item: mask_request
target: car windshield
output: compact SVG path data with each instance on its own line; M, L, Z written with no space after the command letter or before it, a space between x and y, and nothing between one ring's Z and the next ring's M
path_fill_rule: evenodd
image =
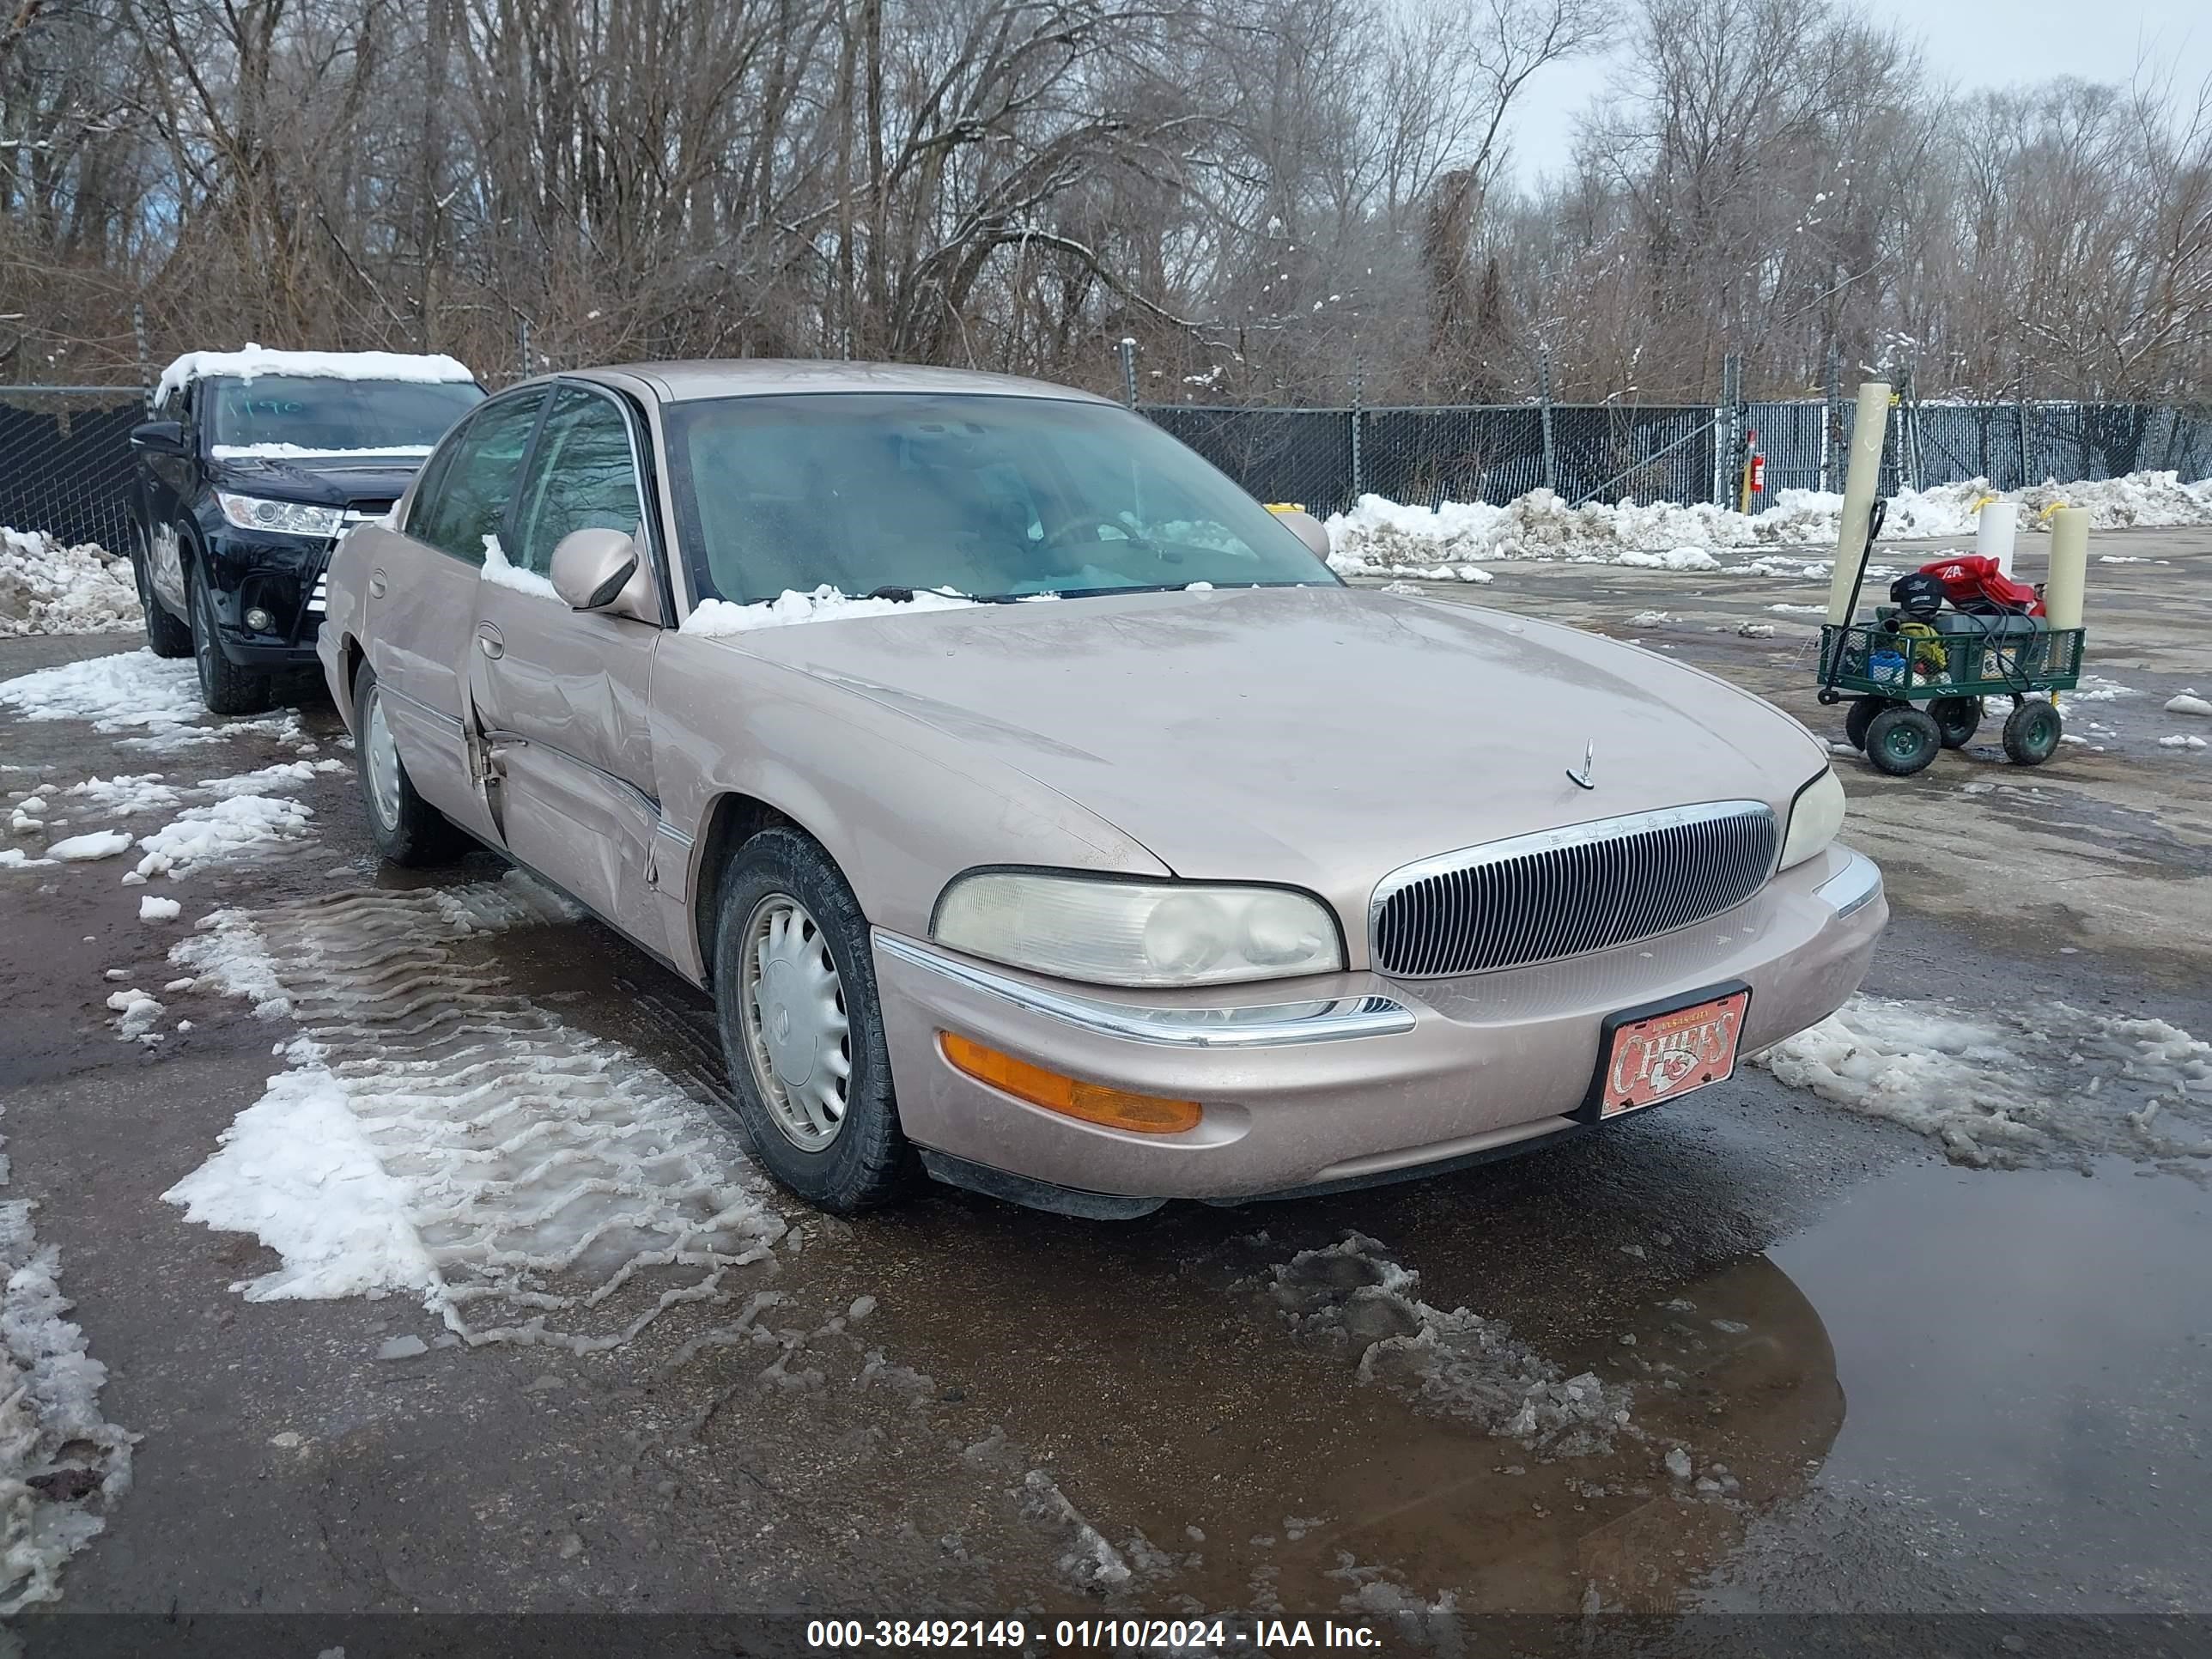
M698 592L744 604L827 585L851 596L928 589L989 599L1183 586L1336 585L1336 577L1275 517L1189 450L1142 418L1103 404L998 395L858 392L743 397L678 404L667 418L670 467L685 552Z
M221 454L337 453L357 451L426 453L457 420L486 396L474 383L358 380L318 376L258 376L251 380L225 376L205 381L202 418L215 453Z

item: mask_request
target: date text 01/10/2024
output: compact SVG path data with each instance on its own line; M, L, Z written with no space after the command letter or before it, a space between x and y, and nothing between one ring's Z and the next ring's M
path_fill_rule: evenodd
M1152 1620L1127 1618L1060 1620L1048 1626L1012 1619L902 1620L826 1620L808 1622L806 1644L814 1649L988 1648L1018 1650L1048 1646L1059 1649L1189 1650L1194 1649L1266 1650L1319 1648L1372 1650L1381 1647L1380 1636L1364 1626L1293 1619L1232 1621L1225 1619Z

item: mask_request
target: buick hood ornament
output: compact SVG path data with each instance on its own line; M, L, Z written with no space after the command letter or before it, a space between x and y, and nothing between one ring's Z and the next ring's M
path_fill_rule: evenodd
M1595 745L1593 741L1587 744L1583 765L1579 772L1571 769L1565 773L1568 780L1584 791L1594 791L1595 786L1594 779L1594 764Z

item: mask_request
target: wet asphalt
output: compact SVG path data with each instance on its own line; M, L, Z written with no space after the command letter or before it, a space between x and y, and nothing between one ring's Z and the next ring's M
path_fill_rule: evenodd
M603 1354L502 1344L378 1360L389 1337L441 1329L410 1298L246 1303L231 1285L276 1264L252 1238L188 1224L159 1194L204 1161L273 1070L284 1029L210 994L173 1000L195 1029L145 1049L109 1031L106 969L152 988L177 973L112 864L0 873L0 1080L14 1197L32 1197L94 1356L110 1367L104 1413L139 1434L135 1485L67 1570L63 1613L833 1611L866 1616L1232 1612L1367 1620L1402 1646L1452 1648L1477 1614L1737 1612L2210 1612L2212 1199L2201 1182L2112 1158L2079 1167L1954 1169L1921 1136L1846 1112L1756 1071L1594 1139L1419 1184L1236 1211L1176 1206L1138 1223L1076 1223L936 1188L896 1213L838 1223L772 1196L789 1231L715 1304L682 1307ZM1867 988L1972 1008L2072 1005L2149 1013L2212 1035L2212 757L2156 748L2163 698L2212 674L2191 611L2212 601L2212 532L2137 532L2098 544L2172 562L2096 570L2091 665L2139 693L2093 706L2113 741L2021 777L1985 743L1902 783L1843 759L1856 839L1884 860L1896 914ZM1270 1291L1275 1268L1352 1232L1415 1273L1423 1303L1477 1311L1560 1367L1633 1388L1632 1432L1585 1456L1534 1449L1356 1374L1357 1351L1293 1330ZM1765 606L1819 598L1807 583L1528 565L1448 596L1551 614L1674 650L1839 732L1808 691L1810 635ZM465 947L511 991L659 1067L727 1134L704 1000L592 921L517 927ZM280 859L198 872L170 887L186 914L399 884L369 857L349 774L313 782L314 839ZM79 724L27 725L0 711L0 761L63 780L160 769L192 776L199 757L125 757ZM765 1289L797 1383L763 1379L763 1350L715 1339ZM0 641L0 678L137 640ZM1074 1515L1112 1546L1129 1577L1085 1587ZM234 744L219 769L238 771L290 753L260 738ZM337 717L304 685L307 727L329 754ZM1668 1472L1678 1447L1712 1492ZM496 877L482 854L445 881Z

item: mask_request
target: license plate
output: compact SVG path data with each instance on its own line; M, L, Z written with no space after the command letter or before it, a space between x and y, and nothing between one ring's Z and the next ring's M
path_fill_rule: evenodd
M1732 1076L1749 990L1741 988L1695 1004L1638 1018L1620 1018L1612 1026L1601 1079L1597 1117L1606 1120L1673 1099Z

